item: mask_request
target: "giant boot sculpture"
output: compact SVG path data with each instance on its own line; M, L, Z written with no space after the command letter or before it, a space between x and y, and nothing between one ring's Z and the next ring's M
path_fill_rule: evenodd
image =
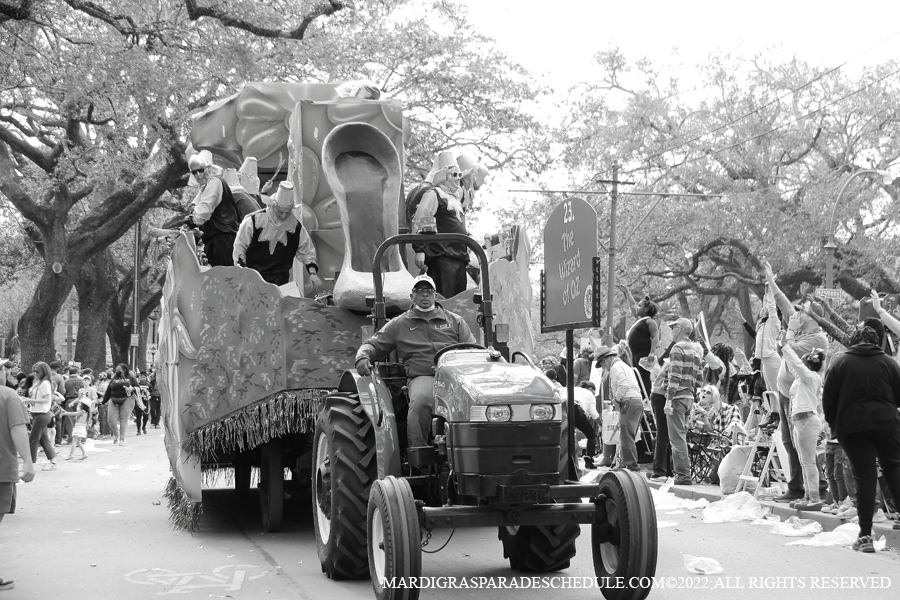
M336 305L350 310L367 311L366 296L374 296L372 263L376 250L383 241L398 233L398 215L402 173L398 153L390 139L375 127L364 123L347 123L334 128L324 140L322 152L322 164L325 176L337 200L344 234L344 256L341 270L332 292ZM385 302L388 310L404 310L409 307L413 276L403 267L398 246L385 253L381 267Z

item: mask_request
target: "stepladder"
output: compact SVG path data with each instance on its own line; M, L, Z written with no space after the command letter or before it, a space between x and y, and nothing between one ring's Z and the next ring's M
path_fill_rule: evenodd
M758 498L764 487L775 487L782 493L787 492L787 483L790 478L790 465L787 451L782 441L780 428L788 425L780 423L779 428L770 434L762 427L757 426L755 436L742 472L739 479L735 492L750 491L751 484L756 486L753 492L753 497ZM768 407L774 406L777 399L774 392L764 392L764 404Z

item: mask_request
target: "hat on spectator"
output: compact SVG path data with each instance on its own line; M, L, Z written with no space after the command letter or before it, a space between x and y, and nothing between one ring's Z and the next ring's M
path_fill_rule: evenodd
M682 317L668 323L669 326L673 328L677 326L678 327L687 333L692 332L694 328L693 324L688 318Z
M598 363L605 358L614 357L618 356L616 352L612 349L604 345L600 345L594 353L595 359L597 363Z

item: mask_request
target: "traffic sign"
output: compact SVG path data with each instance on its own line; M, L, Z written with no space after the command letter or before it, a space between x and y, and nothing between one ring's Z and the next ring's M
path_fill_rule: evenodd
M597 256L597 241L598 237L597 214L593 207L581 198L574 197L561 201L550 214L544 228L544 274L545 284L542 315L542 332L589 327L594 325L593 259Z

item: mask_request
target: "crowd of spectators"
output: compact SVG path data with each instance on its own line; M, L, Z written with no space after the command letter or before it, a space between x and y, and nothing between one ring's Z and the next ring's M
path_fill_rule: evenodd
M752 360L728 343L710 344L703 320L681 316L666 323L670 338L661 344L663 328L658 306L645 296L633 309L636 320L622 340L612 348L597 344L582 349L573 365L576 386L574 426L587 438L584 460L585 468L618 466L640 472L635 439L642 433L655 437L651 459L646 456L647 478L662 482L672 477L675 485L693 485L700 478L717 484L716 463L698 476L694 457L698 451L719 450L719 459L735 444L749 444L758 434L779 436L786 454L784 458L789 476L782 494L774 499L798 510L829 513L860 524L855 550L873 553L872 523L888 521L887 508L900 509L900 352L900 314L890 314L877 291L859 303L858 325L850 325L826 302L812 295L791 302L779 287L771 266L764 264L766 290L758 317L744 326L755 342ZM540 362L546 377L566 386L566 352L557 358L548 356ZM597 433L615 428L614 446ZM765 391L777 401L768 406L762 398ZM607 418L614 426L603 426Z
M58 466L59 447L70 446L66 460L88 459L86 440L112 440L114 445L124 445L127 431L133 423L137 435L146 434L148 426L159 429L160 425L160 399L154 372L136 371L133 375L127 365L122 364L98 373L89 368L80 368L72 364L37 362L28 370L19 368L15 362L6 359L0 366L0 384L15 390L28 417L27 426L31 460L45 471L54 471ZM76 448L81 456L74 456ZM43 460L37 461L42 452Z

